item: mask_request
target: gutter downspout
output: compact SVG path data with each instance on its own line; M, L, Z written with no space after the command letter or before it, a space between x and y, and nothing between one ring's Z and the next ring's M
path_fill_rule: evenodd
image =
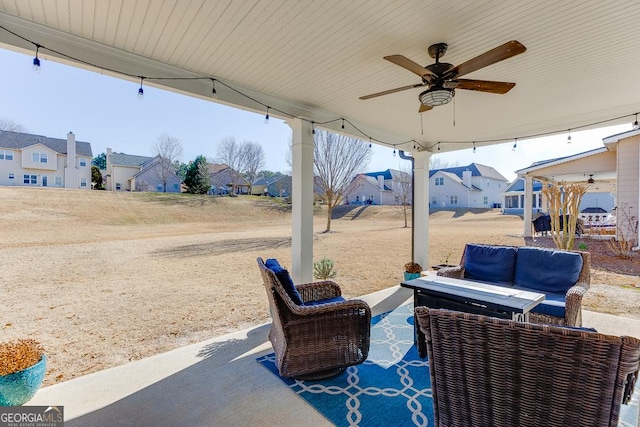
M415 185L414 179L415 181L414 166L414 157L406 155L405 150L400 150L398 151L400 159L411 161L412 185L412 215L411 219L412 223L412 230L411 237L412 235L411 244L411 258L414 262L414 239L415 239L413 231L415 222L414 220L415 214L415 208L414 210L413 205L415 198Z

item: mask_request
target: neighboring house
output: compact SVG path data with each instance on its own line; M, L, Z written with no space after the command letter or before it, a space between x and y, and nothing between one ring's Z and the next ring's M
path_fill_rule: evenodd
M640 130L632 130L608 137L603 139L604 147L561 158L538 162L526 168L516 171L520 177L530 181L535 178L557 184L566 183L583 183L589 186L589 192L594 194L592 198L581 204L581 210L590 207L601 207L606 209L613 203L617 209L616 213L618 218L617 227L618 236L629 236L630 231L637 237L640 231L637 219L639 214L640 194ZM525 236L531 235L532 231L528 220L529 212L525 212L524 231ZM621 216L620 209L626 209L625 216L633 217L633 221L625 221ZM614 203L606 199L608 193L614 196ZM528 189L525 184L525 200L528 196Z
M113 153L111 149L107 148L106 158L107 168L102 176L106 177L105 189L111 191L135 191L156 192L181 192L181 182L174 170L168 169L170 172L167 178L167 187L165 191L162 178L165 173L159 156L153 157L124 154L125 153Z
M0 185L7 186L56 187L60 188L91 189L91 165L92 153L90 143L76 141L74 133L68 132L66 140L18 132L0 131Z
M388 205L400 205L402 202L403 183L411 180L411 176L405 172L391 169L383 171L363 173L356 176L345 191L344 200L344 204L365 204ZM411 194L408 194L408 203L411 203ZM408 192L410 193L410 187L408 187Z
M502 206L503 200L502 193L508 184L508 180L492 167L473 163L467 166L455 167L431 170L429 176L430 208L498 208Z
M503 213L505 214L522 215L524 211L524 188L525 182L523 178L517 178L509 184L503 192ZM542 183L538 180L533 180L533 204L532 202L533 212L537 213L542 211Z
M288 197L291 193L291 176L279 176L277 177L261 177L254 182L252 188L252 195L263 195L275 197Z
M250 185L249 181L236 172L226 164L209 164L211 183L211 187L210 194L229 194L232 190L235 183L235 194L249 194Z

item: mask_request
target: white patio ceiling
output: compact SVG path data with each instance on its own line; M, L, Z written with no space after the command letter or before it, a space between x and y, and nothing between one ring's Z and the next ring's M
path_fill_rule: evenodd
M271 106L270 115L283 117L276 109L319 123L344 117L375 140L412 151L413 139L425 148L436 151L438 141L468 141L439 145L442 151L471 147L471 141L498 140L572 129L640 111L640 1L488 1L364 0L342 1L238 0L213 1L209 0L1 0L0 5L0 25L33 42L93 64L145 77L180 77L201 76L215 78L258 100L260 104L217 84L218 101L265 113L264 105ZM455 102L424 113L421 126L417 96L421 89L414 89L364 101L359 96L420 82L417 76L383 59L384 55L401 54L423 65L433 63L426 50L431 43L446 42L450 48L442 60L456 65L514 38L528 47L525 53L469 74L466 78L517 82L517 86L505 96L457 89ZM204 98L211 98L212 81L146 80L144 84L162 86ZM33 53L34 45L0 29L0 41L5 47ZM57 55L43 48L39 57L55 60ZM362 137L348 122L343 131ZM341 131L341 119L325 126ZM619 121L634 121L631 115Z

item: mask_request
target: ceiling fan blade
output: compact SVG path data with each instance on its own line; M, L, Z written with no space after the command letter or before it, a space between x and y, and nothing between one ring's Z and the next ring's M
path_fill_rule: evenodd
M421 84L417 84L405 86L380 92L360 97L359 98L359 99L364 100L372 98L389 94L415 88L421 87L427 85L423 83L419 83Z
M385 56L384 59L389 61L414 73L421 77L428 75L434 75L431 71L425 68L411 60L407 58L402 55L391 55L389 56Z
M477 70L501 61L522 53L526 51L526 47L517 41L512 40L486 52L455 67L445 73L443 77L446 79L465 75Z
M481 80L463 79L459 79L453 82L456 89L461 89L500 94L504 94L511 90L517 83L506 82L492 81Z
M430 106L427 106L421 103L420 105L419 112L420 113L431 110L434 107Z

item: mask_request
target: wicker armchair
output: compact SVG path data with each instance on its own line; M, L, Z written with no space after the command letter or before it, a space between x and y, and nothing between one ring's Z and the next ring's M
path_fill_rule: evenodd
M617 426L621 403L629 402L639 372L640 358L640 340L632 337L617 337L563 327L533 324L451 311L417 307L415 311L419 326L426 339L430 370L436 426L492 426L496 427L527 426Z
M362 300L345 300L334 302L322 303L322 300L333 299L342 295L338 285L331 281L326 281L297 285L296 287L304 303L315 302L315 305L298 305L293 302L274 273L266 266L261 257L256 259L261 272L268 296L271 314L273 319L269 335L275 354L280 376L302 379L318 379L337 375L347 367L364 362L368 355L370 340L370 330L371 314L369 306Z
M580 254L582 258L583 263L578 280L575 285L566 292L565 299L565 314L564 318L540 313L533 311L529 313L529 322L536 323L552 324L568 326L582 326L582 300L584 295L588 290L590 286L590 272L591 258L589 252L576 251L572 251ZM461 279L465 279L465 258L467 245L462 255L460 265L441 269L437 273L436 275Z

